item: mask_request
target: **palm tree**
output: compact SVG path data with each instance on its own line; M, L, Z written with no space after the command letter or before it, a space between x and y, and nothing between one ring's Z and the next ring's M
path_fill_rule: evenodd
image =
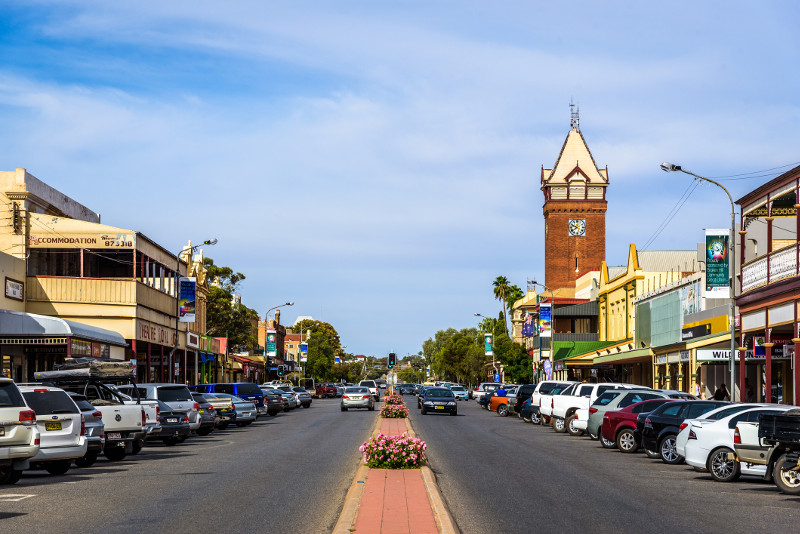
M507 323L506 319L507 315L506 308L506 298L510 291L510 285L508 279L503 276L498 276L493 283L495 299L501 301L503 305L504 319L504 324L505 332L508 333Z

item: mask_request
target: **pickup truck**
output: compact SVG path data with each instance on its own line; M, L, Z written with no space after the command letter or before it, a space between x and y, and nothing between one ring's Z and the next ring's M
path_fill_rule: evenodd
M145 436L160 432L160 409L156 400L149 400L141 398L137 398L138 394L135 387L118 386L111 384L104 384L109 388L121 394L126 405L140 405L145 413ZM138 453L141 448L141 442L138 446L134 446L133 454Z
M553 403L553 397L557 395L568 394L577 387L577 382L568 381L558 383L548 391L543 391L538 394L538 403L540 419L540 424L552 425L552 418L551 418ZM536 396L536 393L531 397Z
M555 389L563 389L574 382L551 380L544 380L546 381L539 382L531 395L531 422L534 424L542 424L543 419L540 413L540 403L542 395L550 394Z
M765 479L772 479L781 492L791 495L800 495L800 409L792 409L779 414L760 414L758 422L741 421L737 424L734 436L734 444L737 460L742 463L767 465Z
M630 384L610 383L581 383L568 392L565 391L558 395L553 396L551 400L550 415L553 421L553 429L559 433L567 432L574 436L582 435L584 431L573 426L577 418L576 413L578 409L588 409L592 402L605 391L611 389L633 389L642 387Z

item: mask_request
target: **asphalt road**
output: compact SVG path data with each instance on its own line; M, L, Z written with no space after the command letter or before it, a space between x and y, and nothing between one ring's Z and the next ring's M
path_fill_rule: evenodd
M746 477L734 483L719 483L685 465L671 466L647 458L642 454L623 454L615 450L607 450L588 438L557 434L550 428L524 423L515 416L503 418L477 407L475 401L459 402L459 416L420 415L413 396L406 396L413 428L428 445L427 454L448 507L462 533L578 532L617 533L668 532L709 533L796 532L800 521L800 498L780 494L773 484Z
M159 444L145 447L140 453L121 462L110 462L101 457L95 465L86 469L73 468L66 476L51 476L44 471L28 471L18 484L0 486L0 532L137 532L193 532L323 533L331 531L340 513L345 494L354 477L360 457L359 447L374 427L377 411L340 411L338 399L315 399L311 407L264 418L245 428L231 428L203 437L193 437L173 448Z

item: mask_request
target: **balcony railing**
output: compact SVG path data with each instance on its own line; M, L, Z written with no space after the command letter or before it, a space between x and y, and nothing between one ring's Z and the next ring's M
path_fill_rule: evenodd
M794 244L775 251L767 255L749 262L742 267L742 293L777 282L784 279L800 275L797 259L798 255L798 245Z

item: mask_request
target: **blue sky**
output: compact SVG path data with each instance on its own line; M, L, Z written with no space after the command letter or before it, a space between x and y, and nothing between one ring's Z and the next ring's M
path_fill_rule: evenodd
M475 326L473 313L497 314L491 283L501 273L523 289L527 278L543 279L543 235L540 169L552 167L569 128L569 100L580 105L581 128L598 165L609 169L607 252L609 264L623 264L629 243L647 243L691 182L687 175L663 173L658 166L665 159L704 176L727 176L800 162L799 49L794 36L800 8L796 2L482 2L452 1L184 2L4 2L0 10L0 155L3 171L21 167L101 214L105 223L138 230L175 252L188 240L220 239L207 255L246 274L242 302L260 311L291 299L297 304L284 312L284 323L304 314L333 323L348 351L375 355L415 353L438 328ZM726 228L730 221L726 195L712 186L700 186L649 249L693 249L706 228ZM725 181L735 199L778 173L773 171L754 179Z

